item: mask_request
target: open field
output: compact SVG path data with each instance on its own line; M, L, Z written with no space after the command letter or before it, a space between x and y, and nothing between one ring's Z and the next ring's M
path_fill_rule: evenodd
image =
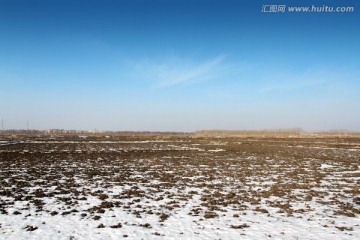
M16 140L4 137L0 140L0 239L218 239L360 239L360 138L243 138L119 137L89 137L26 137Z

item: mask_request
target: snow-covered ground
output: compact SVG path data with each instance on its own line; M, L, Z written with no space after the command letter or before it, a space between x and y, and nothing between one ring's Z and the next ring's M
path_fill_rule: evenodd
M291 140L264 139L255 141L251 139L181 139L157 140L144 138L140 140L112 140L106 141L70 139L51 141L42 140L20 141L14 144L4 140L0 148L0 239L191 239L360 239L360 171L359 166L360 152L328 147L335 145L333 140L322 139L318 142L301 140L302 147L292 148L299 145ZM360 145L353 139L341 145L355 147Z

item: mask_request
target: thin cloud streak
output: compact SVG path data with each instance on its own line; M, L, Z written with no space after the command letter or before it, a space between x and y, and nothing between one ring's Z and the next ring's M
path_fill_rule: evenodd
M299 90L305 88L309 88L317 86L323 88L328 88L341 82L344 86L346 82L354 82L352 81L358 77L356 75L347 73L347 71L337 70L318 71L309 70L301 74L291 73L286 73L271 75L266 77L267 83L258 91L261 93L265 93L275 91L282 91Z
M225 58L224 56L218 56L218 57L204 61L200 63L195 63L187 59L174 59L163 61L156 63L148 61L138 61L130 67L132 73L131 75L137 79L141 78L149 82L153 87L162 88L173 87L183 85L190 85L199 83L218 78L225 74L225 70L227 67L224 62Z

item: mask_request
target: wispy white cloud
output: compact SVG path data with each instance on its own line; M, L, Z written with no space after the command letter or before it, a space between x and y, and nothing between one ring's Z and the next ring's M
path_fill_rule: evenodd
M347 71L336 69L309 69L309 70L299 73L288 71L290 72L283 72L274 74L270 74L263 77L266 82L260 90L260 92L284 91L299 90L307 88L319 87L324 88L330 89L339 85L352 85L351 82L359 76L352 74Z
M168 59L156 62L147 60L145 61L136 61L129 65L133 76L149 81L154 87L170 87L182 85L190 85L218 78L223 75L227 67L224 61L226 57L224 56L220 56L200 62L195 62L188 59Z
M308 71L303 73L298 74L287 72L283 72L278 74L274 74L264 77L267 81L266 83L260 91L261 92L282 91L286 91L304 88L322 84L323 84L331 79L327 79L327 74L324 73Z

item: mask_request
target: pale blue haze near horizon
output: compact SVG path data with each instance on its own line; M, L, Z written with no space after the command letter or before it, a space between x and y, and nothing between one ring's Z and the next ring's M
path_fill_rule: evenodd
M58 129L158 131L190 131L206 129L270 129L299 127L309 131L316 130L344 129L360 131L360 0L308 0L304 1L292 0L194 0L115 1L47 0L0 0L0 115L6 129L25 129L28 120L30 129ZM288 6L354 6L355 13L261 13L262 4L284 4Z

